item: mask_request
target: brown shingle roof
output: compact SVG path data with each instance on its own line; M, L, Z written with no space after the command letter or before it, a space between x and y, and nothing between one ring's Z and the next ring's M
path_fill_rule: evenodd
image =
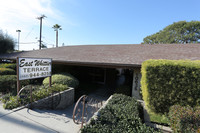
M200 60L200 44L167 44L153 45L131 44L127 45L88 45L72 46L68 46L56 48L52 48L39 50L28 51L8 54L0 55L0 58L14 59L17 57L24 57L47 58L52 58L54 62L58 62L67 64L82 65L86 65L91 66L89 65L116 66L125 66L130 67L141 66L142 62L149 59L165 59L176 60L185 59L196 60Z

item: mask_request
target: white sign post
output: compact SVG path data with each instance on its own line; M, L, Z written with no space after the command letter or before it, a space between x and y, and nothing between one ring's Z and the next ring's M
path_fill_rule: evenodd
M52 59L35 58L26 58L20 57L18 58L17 59L17 79L18 77L17 81L18 83L17 88L18 86L17 91L18 94L19 90L19 86L20 88L19 80L33 79L38 78L46 77L50 77L51 80L52 66Z

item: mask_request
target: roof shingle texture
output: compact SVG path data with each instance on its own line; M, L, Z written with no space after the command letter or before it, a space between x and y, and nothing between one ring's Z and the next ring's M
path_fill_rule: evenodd
M87 45L73 46L69 46L54 48L45 49L39 50L27 51L15 53L0 55L0 58L14 59L17 57L24 57L47 58L52 58L53 62L71 63L78 64L98 64L122 66L139 66L141 65L143 61L150 59L163 59L178 60L183 59L196 60L200 60L200 44L165 44L153 45L133 44L127 44L123 45Z

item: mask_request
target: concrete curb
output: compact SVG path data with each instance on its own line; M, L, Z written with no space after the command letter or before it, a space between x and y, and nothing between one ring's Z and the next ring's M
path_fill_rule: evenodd
M163 133L172 133L173 132L171 128L166 126L156 124L152 123L145 122L146 125L148 126L162 130Z

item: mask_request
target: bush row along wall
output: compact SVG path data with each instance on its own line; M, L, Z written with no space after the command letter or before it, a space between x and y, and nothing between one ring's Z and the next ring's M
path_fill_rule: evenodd
M175 104L187 105L192 106L192 107L200 104L200 61L178 60L149 60L142 63L142 73L141 86L142 90L143 98L148 109L156 113L168 113L170 106L174 105Z
M7 68L12 69L16 71L16 64L14 63L0 63L0 68Z
M16 74L15 70L8 68L0 68L0 75L15 75Z
M64 109L69 106L73 104L74 102L74 88L71 88L62 92L57 93L52 96L47 97L43 99L37 101L32 104L33 109L34 108L45 109Z
M1 75L0 78L0 92L2 92L11 91L15 89L16 91L17 83L17 76L15 75ZM23 86L24 86L29 84L29 80L24 80L19 83Z
M4 103L3 107L6 109L12 109L30 103L30 90L32 86L32 99L33 101L37 101L44 98L51 96L59 92L61 92L70 89L67 85L55 84L54 83L51 87L47 86L32 85L26 86L26 87L20 94L18 99L18 97L13 95L9 93L3 96L0 100ZM64 103L61 101L64 101L65 103L65 100L61 100L66 98L65 96L63 99L62 95L58 95L58 99L56 94L56 98L53 98L51 103L54 103L55 100L55 104L51 104L55 106L51 106L54 108L58 105L56 104ZM70 95L73 96L73 94ZM66 102L68 102L67 100ZM59 102L56 102L57 101Z
M141 118L138 116L140 116L140 112L143 112L141 106L139 106L139 103L133 98L120 94L116 94L114 95L113 95L112 99L110 99L108 103L104 108L99 111L99 116L95 120L93 119L89 122L91 123L87 125L82 129L82 133L89 133L87 132L94 133L124 133L122 132L131 133L142 133L146 132L151 133L156 132L155 130L143 124Z
M15 88L16 86L16 64L14 63L0 63L0 92L6 92L6 91L8 92Z

